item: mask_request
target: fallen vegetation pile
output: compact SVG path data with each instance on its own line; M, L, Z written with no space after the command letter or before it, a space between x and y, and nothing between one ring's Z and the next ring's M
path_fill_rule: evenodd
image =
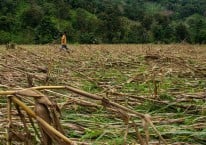
M6 49L1 46L0 61L0 138L3 144L77 144L107 144L111 145L126 144L206 144L205 116L206 110L205 104L206 94L206 53L205 46L191 45L86 45L72 46L72 51L70 54L59 51L56 46L19 46L15 49Z

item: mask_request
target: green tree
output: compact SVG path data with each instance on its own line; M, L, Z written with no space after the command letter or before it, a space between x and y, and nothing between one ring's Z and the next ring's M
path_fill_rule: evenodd
M200 15L194 14L196 15L193 15L187 18L186 22L189 27L189 32L191 36L191 39L193 43L203 43L204 39L203 41L204 37L203 39L204 33L205 28L206 30L206 21L204 17Z
M11 36L9 32L6 32L2 30L0 30L0 44L4 44L10 42L11 40Z
M18 3L16 0L0 0L0 11L3 15L14 14L15 14L15 13Z
M58 15L58 9L57 11L56 7L54 3L50 3L46 2L44 3L43 4L44 14L48 16L51 16Z
M116 42L119 38L120 37L121 17L118 16L118 12L117 11L113 11L114 7L110 6L108 6L107 11L104 12L99 15L99 17L101 20L101 24L99 26L99 30L98 28L99 33L103 34L104 36L103 41L107 43L114 43L114 41Z
M181 22L177 24L175 28L175 31L177 42L185 41L189 41L190 37L189 39L189 34L188 29L186 25L183 23Z
M199 38L198 39L199 43L203 43L206 44L206 29L202 29L199 34Z
M35 43L39 43L43 44L51 42L57 37L59 33L56 27L55 26L55 25L51 20L49 17L44 17L41 21L37 28L36 27Z
M0 0L0 29L5 37L6 38L3 42L8 40L20 43L33 43L35 36L37 42L45 43L51 41L54 36L50 31L48 36L44 36L43 32L40 32L41 27L47 28L41 24L44 17L50 18L51 22L58 31L64 31L66 30L71 42L90 43L98 42L103 43L139 43L156 42L165 43L180 42L183 40L193 43L205 43L205 35L206 23L205 14L206 0L147 0L148 1L139 0L72 0ZM43 28L42 31L46 31Z
M128 43L144 43L148 41L148 36L147 32L144 28L140 23L135 23L137 24L133 24L130 29L130 31L128 35Z
M166 26L163 30L163 42L169 44L167 43L171 43L175 41L175 27L174 29L173 25L169 24L171 25Z
M35 28L40 22L43 17L43 11L42 13L41 8L37 7L33 7L26 9L22 14L22 21L23 27L26 27L31 26L29 27Z
M126 3L125 10L125 14L124 12L125 16L127 16L129 18L133 20L137 20L135 21L140 20L140 21L142 20L144 16L144 12L145 8L144 9L144 4L143 4L144 2L140 0L127 0Z
M151 26L151 31L153 36L153 40L154 42L158 42L158 43L162 41L164 37L163 29L162 26L157 23L153 23Z
M64 4L59 5L57 17L60 19L69 19L70 18L69 13L70 9L69 4L68 6L65 2Z
M142 26L148 30L151 28L151 24L153 23L153 18L151 16L147 15L145 15L142 21Z
M12 29L16 26L14 26L15 24L15 20L12 18L8 16L0 16L0 30L8 31L12 31Z
M128 43L128 38L130 30L131 24L132 26L132 21L130 20L126 17L121 17L119 18L120 20L120 35L119 42L124 43Z
M91 43L93 42L95 38L95 34L98 28L99 22L98 18L93 14L92 14L85 10L80 8L79 7L76 11L76 21L74 23L74 28L78 31L80 35L79 36L80 43ZM90 38L91 40L88 39ZM84 38L85 36L85 40Z

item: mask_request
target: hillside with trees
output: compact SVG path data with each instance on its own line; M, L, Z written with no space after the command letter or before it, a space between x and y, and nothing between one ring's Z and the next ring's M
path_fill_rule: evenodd
M0 0L0 43L3 44L10 42L21 44L42 44L54 42L58 42L60 33L66 30L70 44L71 43L172 43L187 42L192 44L197 43L201 44L206 42L206 0Z

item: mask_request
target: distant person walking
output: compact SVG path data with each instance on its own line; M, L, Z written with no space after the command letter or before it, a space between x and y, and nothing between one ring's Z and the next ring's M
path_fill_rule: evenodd
M65 51L69 52L69 50L67 46L67 43L66 32L64 32L61 37L61 50L67 50Z

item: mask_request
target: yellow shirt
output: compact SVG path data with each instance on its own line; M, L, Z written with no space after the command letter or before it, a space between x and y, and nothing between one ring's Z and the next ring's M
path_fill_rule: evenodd
M64 34L61 38L61 45L66 45L67 44L66 35Z

